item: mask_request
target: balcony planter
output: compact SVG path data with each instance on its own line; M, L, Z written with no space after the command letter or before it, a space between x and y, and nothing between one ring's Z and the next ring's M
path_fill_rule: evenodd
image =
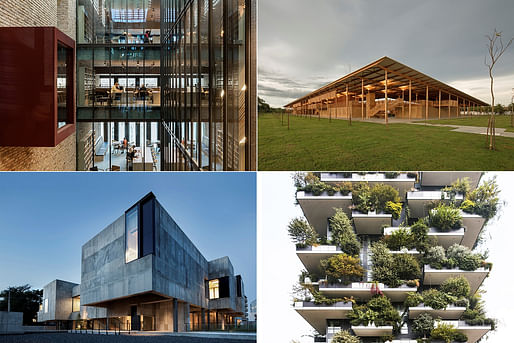
M441 285L445 281L450 278L455 277L462 276L466 278L470 284L471 294L475 293L488 275L489 271L485 268L479 268L474 271L466 271L459 269L446 269L448 268L438 269L434 268L428 265L424 265L424 285L434 286Z
M371 325L365 326L351 326L351 328L355 334L356 335L360 337L377 337L391 335L393 332L393 326L374 326L374 323L369 324Z
M302 191L296 193L296 198L309 224L313 226L320 236L325 236L327 233L327 218L332 217L335 213L334 208L341 208L347 215L351 215L350 207L352 203L352 195L350 192L348 195L344 196L339 193L335 193L332 197L325 193L316 197L310 193Z
M392 222L392 215L384 213L378 213L378 214L374 211L370 211L367 213L362 213L357 211L353 211L352 216L357 234L382 235L383 232L382 227L385 226L391 226Z
M430 307L423 304L419 304L418 306L413 307L409 307L409 319L413 319L417 318L420 314L426 313L430 314L433 318L450 319L459 319L462 315L466 308L467 307L461 307L450 305L444 309L436 310Z
M326 334L327 325L326 324L327 319L334 318L346 319L348 314L352 311L352 302L338 302L334 304L327 305L321 304L316 304L313 302L295 302L294 307L295 311L300 315L315 329L322 335Z
M305 267L305 269L311 273L317 274L321 273L320 263L322 259L326 259L334 255L339 254L344 254L338 246L321 245L319 246L309 246L301 247L296 249L296 253L298 257L301 261Z

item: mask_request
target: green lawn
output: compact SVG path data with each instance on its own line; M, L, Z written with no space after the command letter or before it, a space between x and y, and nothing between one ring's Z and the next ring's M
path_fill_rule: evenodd
M306 171L355 170L499 170L514 170L514 138L497 137L497 151L490 151L485 148L486 137L482 135L452 132L452 128L402 124L391 124L387 127L382 124L359 122L353 122L351 126L344 120L313 119L290 116L290 129L287 128L287 115L284 115L284 125L281 125L281 114L261 114L258 119L259 131L259 170L302 170Z
M433 124L443 124L458 125L471 126L488 127L488 122L489 116L475 116L473 117L465 117L449 119L433 120L428 121L428 123ZM514 132L514 127L511 126L511 115L498 115L496 118L496 128L504 128L510 132Z

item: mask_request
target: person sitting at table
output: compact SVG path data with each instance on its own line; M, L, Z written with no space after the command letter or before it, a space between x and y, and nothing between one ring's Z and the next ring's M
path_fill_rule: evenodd
M112 86L111 91L111 93L120 93L122 92L122 88L120 86L118 82L114 82L116 83Z
M127 170L132 170L133 166L133 160L135 156L135 153L134 146L130 146L127 153L126 157L127 165Z
M144 35L143 40L144 43L147 44L151 43L150 39L151 37L151 31L149 30L147 30Z
M128 141L126 137L123 139L123 149L126 150L127 150L128 145Z

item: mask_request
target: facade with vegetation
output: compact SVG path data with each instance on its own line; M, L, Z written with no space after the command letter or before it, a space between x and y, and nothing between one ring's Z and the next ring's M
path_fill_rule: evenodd
M488 221L496 215L499 204L499 189L494 179L481 181L482 174L475 172L415 172L403 173L390 172L386 173L340 173L296 174L297 200L306 218L294 218L288 226L289 234L296 246L297 255L305 267L294 290L294 309L316 330L315 341L331 343L374 342L465 342L476 343L495 327L495 321L485 314L480 287L492 268L481 246L484 229Z

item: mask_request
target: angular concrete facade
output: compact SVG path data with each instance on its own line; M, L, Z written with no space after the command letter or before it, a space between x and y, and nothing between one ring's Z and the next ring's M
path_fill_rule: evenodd
M44 308L38 314L38 321L62 321L70 328L90 328L155 331L173 331L206 330L228 326L245 317L246 309L246 298L241 277L234 275L233 267L228 256L209 262L205 258L150 192L124 214L82 246L81 285L56 280L45 287L43 297L48 303L47 313ZM127 213L137 213L137 258L128 259L128 220ZM219 291L209 294L209 283L213 280L221 280ZM80 310L72 304L80 298Z

